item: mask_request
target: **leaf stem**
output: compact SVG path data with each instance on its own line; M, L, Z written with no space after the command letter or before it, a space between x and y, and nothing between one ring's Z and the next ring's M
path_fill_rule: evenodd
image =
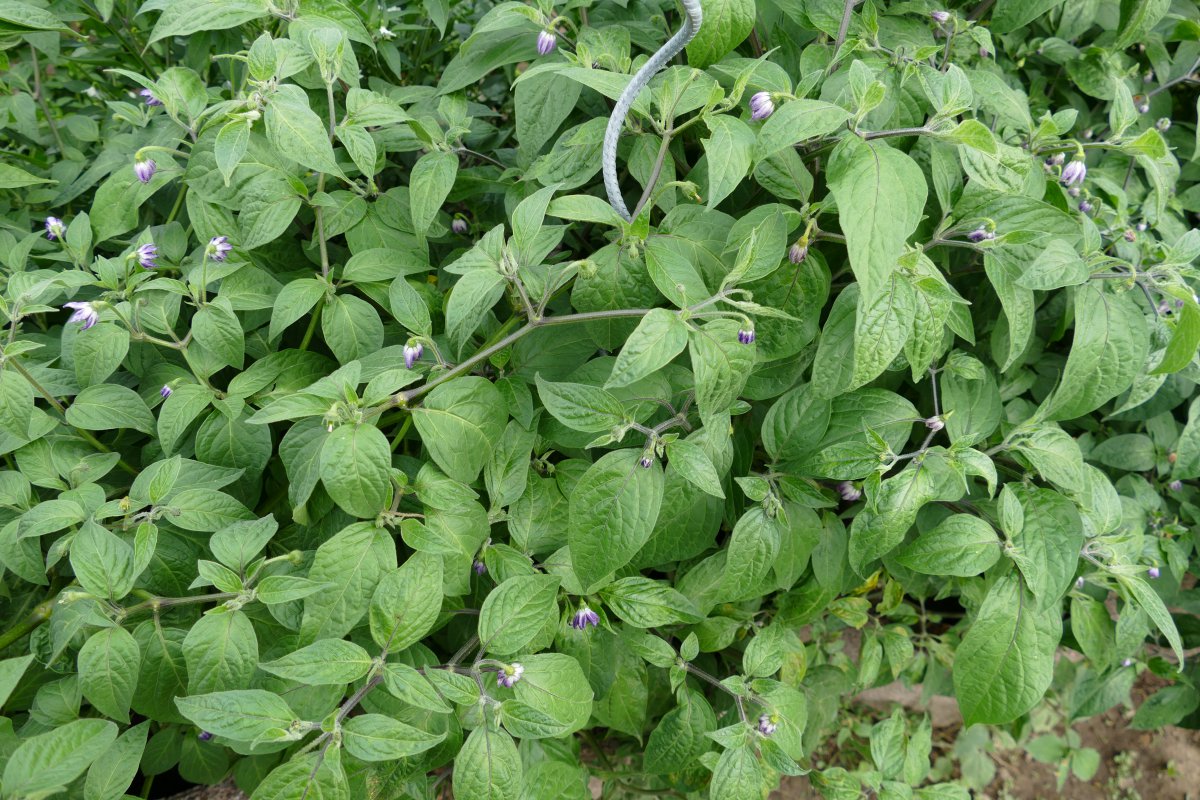
M0 635L0 652L31 632L49 619L51 615L55 598L50 598L37 605L25 619Z

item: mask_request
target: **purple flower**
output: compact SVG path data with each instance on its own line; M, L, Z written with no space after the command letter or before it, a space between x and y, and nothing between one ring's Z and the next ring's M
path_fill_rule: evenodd
M808 248L807 244L802 245L798 240L790 246L788 253L788 259L793 264L798 265L804 262L808 253Z
M995 238L994 232L987 230L985 226L981 226L970 232L967 237L970 242L977 243L986 240L990 240Z
M930 15L934 21L940 25L949 21L951 16L950 13L944 10L934 10Z
M158 266L156 261L158 254L156 245L152 243L147 243L138 247L135 253L138 262L143 268L152 269Z
M1072 197L1079 197L1081 192L1080 187L1070 187L1067 191L1068 195Z
M1146 231L1148 227L1147 223L1143 221L1136 224L1136 230L1140 232Z
M212 238L208 245L207 254L214 262L224 262L227 258L230 251L234 248L228 241L227 236L221 235Z
M487 570L485 564L480 560L475 560L472 566L473 570L477 576L481 576L486 573Z
M1127 658L1122 661L1122 667L1130 667L1134 664L1131 658Z
M168 384L164 384L160 390L160 395L163 399L167 399L173 394L173 390Z
M1075 589L1079 590L1083 589L1085 584L1085 579L1081 576L1076 579L1075 584Z
M775 109L770 92L764 91L760 91L752 96L749 103L752 114L751 118L755 121L761 121L771 116Z
M1181 480L1176 479L1172 481L1167 485L1169 489L1174 492L1180 492L1183 488L1183 484Z
M1085 199L1079 202L1079 212L1086 214L1090 213L1094 209L1091 203Z
M639 462L640 466L645 469L649 469L653 463L653 460L648 456L643 456Z
M150 182L157 169L156 161L150 159L144 160L136 160L133 169L138 180L144 184Z
M598 614L592 610L587 605L583 605L574 615L569 624L573 628L581 631L585 630L589 626L598 627L600 622Z
M777 724L773 716L764 713L760 716L757 727L758 732L765 736L771 736L777 729Z
M404 360L406 368L411 370L416 362L423 356L423 346L420 342L414 343L406 344L403 350Z
M1086 165L1082 159L1076 158L1071 161L1063 168L1060 181L1065 186L1072 186L1083 183L1087 174L1087 170Z
M940 431L945 427L945 423L942 417L938 416L934 416L924 420L924 423L927 429L934 432Z
M497 677L497 681L499 685L509 688L519 682L524 671L524 667L518 663L513 663L502 668Z
M45 219L45 226L47 238L52 241L62 236L65 231L65 225L60 218L50 216Z
M1158 302L1156 310L1159 315L1163 315L1170 314L1172 311L1171 305L1165 300Z
M467 234L469 230L469 224L466 219L460 217L456 217L452 220L451 227L453 233L460 236Z
M68 323L75 322L81 323L81 330L86 330L93 326L98 322L99 314L97 309L89 302L69 302L64 305L64 308L69 308L74 310L72 316L68 319Z
M537 40L537 51L539 55L544 56L552 52L557 47L557 35L554 31L544 30L539 33Z
M1143 102L1137 106L1138 113L1144 114L1149 113L1150 109L1150 104Z
M156 97L150 89L142 89L137 93L143 98L146 105L151 107L163 105L161 101Z
M1132 243L1136 241L1137 237L1136 232L1132 229L1126 229L1123 233L1123 238L1128 242Z
M1148 577L1152 579L1158 579L1161 575L1160 567L1153 566L1148 569Z
M848 481L844 481L838 484L837 488L843 500L847 502L854 502L858 500L862 497L862 491L852 482Z
M752 330L739 330L738 335L738 340L741 344L746 345L754 343L756 339L756 335L755 331L751 329Z
M207 742L213 738L213 734L208 731L201 731L198 735L198 740Z

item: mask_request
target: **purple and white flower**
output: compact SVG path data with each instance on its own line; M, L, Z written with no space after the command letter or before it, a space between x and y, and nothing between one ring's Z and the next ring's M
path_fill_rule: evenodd
M798 265L804 262L808 253L808 248L807 244L802 244L798 241L792 244L788 252L788 259L793 265Z
M1089 201L1085 199L1080 201L1079 206L1079 212L1086 214L1090 213L1093 209L1093 205Z
M406 344L403 351L405 367L411 370L416 362L420 360L423 354L424 346L419 342Z
M973 243L978 243L987 240L995 239L995 233L989 230L983 225L968 233L967 239Z
M1131 667L1133 664L1133 659L1127 658L1122 661L1122 667Z
M475 559L472 566L474 572L477 576L481 576L486 573L487 570L485 564L481 560Z
M569 624L572 628L582 631L590 626L598 628L600 621L598 614L586 605L582 605L574 615Z
M1076 580L1074 585L1077 590L1082 590L1085 584L1085 580L1083 576L1079 576Z
M519 682L524 671L524 667L520 663L514 663L504 666L497 675L497 681L499 685L509 688Z
M467 220L461 217L455 217L451 223L451 229L454 234L461 236L467 234L469 230L469 224Z
M648 456L644 456L639 460L639 465L644 469L648 469L652 466L653 462L652 458Z
M858 500L862 497L862 491L856 484L850 481L844 481L838 484L837 488L843 500L847 502L854 502Z
M756 334L753 329L747 330L743 329L738 331L738 340L741 344L746 345L754 343L756 339Z
M931 18L940 25L944 24L950 20L951 16L949 12L944 10L935 10L930 13Z
M1086 165L1083 160L1079 158L1075 158L1064 167L1059 181L1065 186L1072 186L1083 183L1086 178L1087 172Z
M135 175L140 182L144 184L150 182L156 172L157 168L156 162L150 158L143 160L136 160L133 168Z
M64 305L64 309L73 309L73 312L67 323L77 322L81 324L81 330L86 330L95 325L99 319L99 312L91 302L69 302Z
M1161 575L1161 571L1159 567L1155 566L1151 566L1148 570L1148 577L1152 579L1158 579Z
M775 108L770 92L765 91L761 91L754 94L751 98L749 104L752 113L751 118L755 121L760 121L766 119L774 112Z
M156 260L158 256L157 246L152 243L142 244L134 253L138 262L143 268L150 269L156 268L158 265Z
M52 241L60 237L65 233L66 227L63 221L59 218L52 216L48 216L45 221L45 227L47 238Z
M777 725L776 718L772 715L763 713L759 718L757 728L758 732L765 736L771 736L777 729Z
M933 432L941 431L945 426L944 419L940 416L934 416L924 420L924 423L927 429Z
M173 393L173 391L169 384L164 384L160 390L159 395L164 399L169 398Z
M216 262L224 262L228 258L228 254L232 251L233 247L229 242L227 236L222 235L211 238L207 248L207 254L210 259Z
M554 31L544 30L539 33L537 40L537 51L539 55L544 56L549 54L557 47L557 35Z
M200 731L197 738L201 741L207 742L213 738L213 733L206 731Z
M1171 491L1176 492L1182 491L1183 487L1182 481L1178 479L1171 481L1168 485L1168 487Z
M164 105L153 93L150 89L142 89L137 93L143 98L146 105L151 107Z

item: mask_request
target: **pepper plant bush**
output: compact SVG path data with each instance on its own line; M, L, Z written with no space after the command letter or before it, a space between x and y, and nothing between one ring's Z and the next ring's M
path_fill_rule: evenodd
M105 800L232 778L256 800L379 798L587 798L597 778L606 794L759 799L785 775L805 775L826 798L964 798L963 785L930 783L930 723L896 714L869 729L869 761L855 771L815 768L847 702L860 690L899 679L956 698L964 719L1019 735L1043 702L1073 721L1127 701L1138 674L1152 671L1160 688L1136 711L1134 726L1198 725L1197 671L1183 656L1200 642L1194 572L1200 445L1197 152L1200 15L1193 0L1005 0L953 7L877 0L704 0L699 35L637 98L618 145L617 173L636 214L627 223L601 188L601 140L612 103L682 18L666 0L382 3L328 0L0 0L2 77L0 470L0 797Z

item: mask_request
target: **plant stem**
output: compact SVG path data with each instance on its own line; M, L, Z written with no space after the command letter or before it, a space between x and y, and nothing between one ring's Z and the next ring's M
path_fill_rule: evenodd
M650 177L644 190L631 215L633 219L637 219L639 215L649 200L660 176L672 137L671 133L663 133L662 142L655 161Z
M310 318L304 335L298 349L302 351L307 349L313 337L318 322L323 310L325 303L325 295L322 295L317 304Z
M55 599L51 598L44 601L35 607L31 613L22 621L0 635L0 652L22 638L48 620L51 615Z
M36 102L46 119L58 148L60 154L64 152L65 148L56 124L50 112L49 107L44 98L41 90L40 73L40 67L36 49L31 44L30 49L32 61L34 89L33 95Z
M837 69L838 65L836 61L837 53L845 42L852 15L853 10L860 0L844 0L844 4L843 13L836 39L834 47L834 61L829 71L831 75Z

